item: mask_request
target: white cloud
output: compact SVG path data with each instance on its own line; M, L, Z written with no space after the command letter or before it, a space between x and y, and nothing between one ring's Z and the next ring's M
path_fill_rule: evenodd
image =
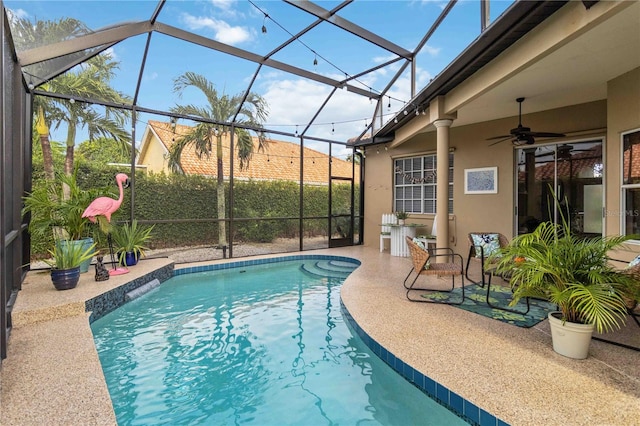
M266 82L263 96L267 101L270 113L268 123L288 126L275 126L273 130L280 130L294 133L298 124L298 131L302 132L308 123L325 101L332 89L324 85L302 79L283 79L281 74L279 78ZM306 135L344 142L350 138L357 136L364 130L365 121L369 124L375 103L370 103L367 98L348 93L339 89L333 96Z
M235 5L236 1L234 0L210 0L212 5L221 10L228 11L232 10L232 7Z
M24 9L8 9L7 11L9 15L10 19L26 19L30 16L29 15Z
M441 48L439 48L433 47L427 44L422 48L422 52L427 54L431 56L438 56L441 50Z
M252 32L241 26L232 26L224 21L206 17L197 17L186 13L182 15L182 20L190 30L199 30L204 29L214 31L214 40L231 45L236 45L247 41L252 38Z
M273 127L273 129L294 133L298 124L298 131L302 132L307 124L326 100L332 88L322 84L274 71L259 75L259 82L261 90L257 90L267 101L269 108L268 124L287 125ZM369 124L376 105L376 101L370 101L367 97L357 95L341 90L337 90L318 117L307 133L308 135L343 142L359 135L365 130L365 123ZM410 71L408 69L395 83L386 95L393 97L390 110L388 106L388 98L383 98L383 122L387 121L406 106L398 100L409 101L411 97ZM378 85L375 80L385 75L385 71L381 69L359 78L362 83L375 89ZM416 70L416 86L419 91L428 84L432 74L419 67ZM339 80L341 75L328 76Z
M119 61L119 59L113 47L110 47L103 52L108 55L115 61Z
M157 72L153 72L145 76L144 79L146 81L150 81L155 80L158 78L159 74Z

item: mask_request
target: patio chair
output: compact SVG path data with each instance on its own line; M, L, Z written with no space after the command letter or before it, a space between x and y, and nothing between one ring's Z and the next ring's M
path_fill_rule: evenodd
M627 313L635 322L640 328L640 306L637 301L629 297L625 297ZM626 272L633 275L636 279L640 280L640 255L637 255L623 270ZM594 335L592 339L611 344L636 351L640 351L640 347L619 342ZM623 262L622 260L616 259L609 259L616 262Z
M638 308L638 301L630 298L625 298L627 306L627 312L640 328L640 313L637 312ZM626 272L633 275L640 281L640 254L631 261L625 269Z
M529 298L525 298L526 302L526 310L524 311L496 305L491 303L491 281L493 276L497 275L495 265L487 263L488 257L496 251L507 246L510 242L503 234L495 232L473 232L468 234L468 238L470 247L465 271L465 275L468 280L481 287L487 287L486 298L487 305L493 308L509 312L520 314L525 314L529 312L530 308L530 303ZM480 281L474 281L469 276L469 267L472 262L480 262L481 277ZM510 280L509 274L503 274L499 277L506 281Z
M469 251L465 273L465 277L470 281L479 286L484 288L494 274L495 270L492 265L488 265L486 261L493 252L507 246L509 241L503 234L495 232L473 232L468 234L469 246ZM480 281L475 281L469 277L469 269L471 262L480 262L481 277Z
M458 305L463 303L465 298L464 278L463 257L456 253L450 248L433 248L428 250L411 237L405 237L413 265L403 284L407 290L406 295L407 299L414 302L435 303ZM461 292L461 300L454 302L443 300L433 300L425 298L412 298L411 295L416 292L436 292L449 293L455 288L455 276L460 276L462 285ZM419 287L415 287L417 279L422 275L431 276L451 276L452 280L452 285L450 290L443 290ZM431 263L430 260L440 256L445 256L450 258L451 263ZM414 271L416 276L408 286L407 282Z
M381 223L380 242L380 252L384 252L384 240L386 239L391 240L391 229L390 224L397 224L397 217L393 214L383 214Z

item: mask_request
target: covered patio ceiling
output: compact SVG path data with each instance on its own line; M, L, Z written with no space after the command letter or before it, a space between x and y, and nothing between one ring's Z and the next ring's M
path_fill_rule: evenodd
M544 42L543 33L547 32L548 45L539 50L541 54L526 52L527 47L522 42L513 47L519 51L512 56L531 56L521 60L517 67L512 66L507 70L499 70L508 61L506 48L493 57L505 62L492 66L497 72L493 82L474 92L465 88L463 82L471 73L466 71L464 63L458 64L461 70L457 77L442 80L442 89L438 91L437 80L416 95L416 102L427 102L442 94L448 94L454 89L459 91L447 105L457 115L451 127L467 125L514 116L513 128L517 123L518 106L516 98L525 97L522 114L526 114L607 99L607 82L640 66L640 2L631 1L611 2L572 2L555 13L538 28L533 30L536 42ZM400 118L399 123L388 122L378 134L383 139L409 122ZM568 8L580 8L581 16L570 15ZM435 131L434 126L424 126L421 132ZM563 33L557 34L558 27L562 28ZM591 18L592 14L598 18Z

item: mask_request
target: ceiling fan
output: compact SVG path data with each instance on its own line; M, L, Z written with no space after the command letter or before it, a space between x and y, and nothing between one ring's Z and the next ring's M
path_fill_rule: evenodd
M524 96L516 99L519 105L519 111L518 126L510 130L510 134L492 137L486 140L494 140L498 139L497 141L489 145L490 146L511 139L513 144L517 146L534 144L536 137L564 137L566 134L547 132L534 132L528 127L523 126L521 122L522 108L522 103L525 99Z

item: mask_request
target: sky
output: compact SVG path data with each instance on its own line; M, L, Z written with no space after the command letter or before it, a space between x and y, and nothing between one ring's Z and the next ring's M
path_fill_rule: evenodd
M291 141L300 134L344 142L361 134L371 122L376 106L376 100L340 89L330 98L331 87L264 65L256 75L258 64L154 32L142 75L137 105L151 109L165 111L178 104L206 105L206 100L196 89L188 89L179 94L173 90L175 78L188 71L201 74L214 84L219 93L232 96L244 92L255 77L250 90L264 97L268 106L267 128L292 135L270 134L272 138ZM214 0L178 1L168 0L160 13L158 22L203 36L261 56L269 55L278 46L290 38L295 41L271 55L271 59L338 80L358 75L350 83L377 96L389 85L403 62L399 61L360 76L363 71L397 58L395 54L357 38L328 23L322 23L297 39L292 37L314 22L315 18L291 5L275 0ZM414 51L447 3L435 0L356 0L338 12L339 16L409 51ZM51 1L5 0L4 4L14 15L32 20L56 20L67 17L79 19L93 29L149 19L159 2L153 0L103 1ZM480 0L464 0L458 2L415 57L416 92L420 91L480 34ZM112 86L133 98L142 67L143 54L147 38L146 34L123 40L108 51L120 65ZM411 66L408 66L382 99L383 123L402 111L416 112L408 102L411 98ZM136 140L141 139L147 120L168 120L160 115L141 114L136 125ZM512 2L492 0L490 5L492 23ZM340 1L315 1L320 7L329 10L339 5ZM326 144L310 141L307 146L326 152ZM60 127L51 137L55 140L64 140L64 129ZM78 142L84 137L80 131Z

